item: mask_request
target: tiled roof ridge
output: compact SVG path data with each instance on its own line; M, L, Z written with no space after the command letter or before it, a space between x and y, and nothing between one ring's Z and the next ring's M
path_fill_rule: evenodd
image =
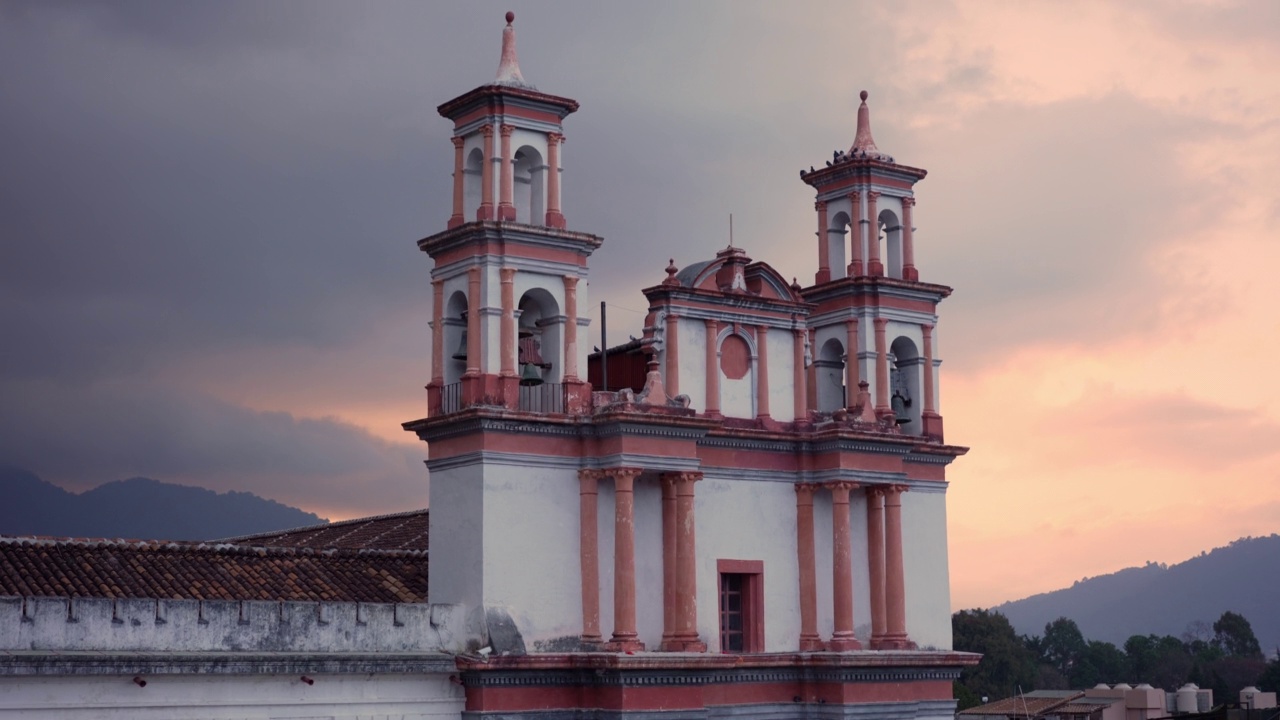
M128 550L163 552L203 552L226 555L355 557L395 557L412 558L428 556L429 550L405 549L328 548L319 549L302 546L281 547L265 545L252 545L223 541L183 541L53 537L45 536L0 536L0 545L20 545L56 547L82 547L96 549L114 548Z
M409 517L429 513L429 508L424 508L413 510L355 518L339 521L322 523L285 529L263 533L255 533L225 538L215 541L223 543L237 543L245 540L275 537L297 533L336 528L362 523L405 517Z

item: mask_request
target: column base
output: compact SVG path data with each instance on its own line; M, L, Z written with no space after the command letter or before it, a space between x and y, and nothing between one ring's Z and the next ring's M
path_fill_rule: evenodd
M834 636L827 645L827 649L832 652L844 652L862 650L864 646L852 635L847 636Z
M935 413L924 413L922 417L923 425L923 433L926 437L942 441L944 436L943 431L943 417Z
M453 215L448 221L447 225L447 229L452 229L460 226L465 223L464 217L461 215Z
M511 410L519 410L519 377L514 375L501 375L498 379L498 389L504 407Z
M644 643L634 638L617 638L616 636L608 642L604 644L604 650L608 652L642 652L646 649Z
M860 277L864 274L860 263L855 265L851 263L846 268L847 277L852 278Z
M820 269L815 275L815 284L823 284L831 281L831 273L829 269Z
M917 644L912 641L904 634L900 635L887 635L879 640L879 644L872 649L881 650L910 650L917 649Z
M896 417L894 411L889 407L875 407L875 413L877 420L883 420L896 421Z
M483 204L477 209L476 220L481 222L493 220L493 208L491 204Z
M576 379L566 378L563 383L565 395L565 412L569 414L583 414L590 411L592 389L589 383Z
M820 652L826 649L825 644L817 634L809 637L801 636L799 643L799 650L802 652Z
M591 635L580 635L580 642L584 649L591 650L599 650L603 648L605 644L603 637L597 634Z
M903 279L910 281L919 281L918 269L913 266L904 266L903 271Z
M428 417L437 416L441 414L442 384L433 381L426 386L427 394L428 411L427 413Z
M516 221L516 208L512 205L504 205L500 204L498 210L498 219L501 221Z
M548 227L558 229L566 229L566 222L565 218L560 212L552 211L547 211L545 218L545 225Z
M880 261L870 261L868 264L868 275L875 276L884 276L884 264Z

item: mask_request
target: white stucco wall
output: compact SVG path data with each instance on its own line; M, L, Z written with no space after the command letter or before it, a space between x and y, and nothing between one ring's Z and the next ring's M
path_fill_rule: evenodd
M770 329L767 336L769 399L770 415L775 421L788 422L794 420L794 335L788 330Z
M764 566L765 650L771 652L795 650L798 644L800 626L798 596L797 541L794 485L788 482L744 481L709 475L696 485L696 509L698 565L697 572L698 622L699 632L714 652L719 650L719 624L717 559L761 560Z
M131 676L0 677L0 720L226 720L252 718L355 720L367 718L402 718L406 720L458 719L463 708L463 688L450 682L446 673L424 675L366 674L314 675L314 685L306 685L295 675L148 675L145 688L133 684Z
M575 469L488 462L483 473L484 510L483 535L483 606L505 608L521 631L527 650L535 651L535 644L579 635L582 627L578 508L580 484ZM433 559L439 557L433 534Z
M699 319L680 318L678 322L679 354L679 393L688 395L690 399L690 407L700 412L705 411L706 405L706 362L707 334L704 322Z
M432 468L429 489L429 507L437 510L430 513L430 570L428 580L428 598L434 602L464 604L471 607L478 607L483 597L483 517L484 503L482 470L478 464L461 467Z
M908 633L919 646L951 650L952 644L945 492L915 489L903 495L903 539Z

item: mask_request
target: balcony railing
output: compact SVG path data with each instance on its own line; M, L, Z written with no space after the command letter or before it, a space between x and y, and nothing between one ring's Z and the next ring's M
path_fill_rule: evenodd
M519 386L516 410L540 414L562 414L566 412L566 389L563 383L544 383L536 386ZM469 404L464 402L461 381L441 386L440 391L439 409L431 414L437 416L454 414L471 405L499 405L500 401L490 398L474 401Z

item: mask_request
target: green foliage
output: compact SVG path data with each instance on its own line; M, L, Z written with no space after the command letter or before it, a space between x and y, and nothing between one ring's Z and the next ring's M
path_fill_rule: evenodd
M1261 659L1263 655L1258 641L1248 620L1241 615L1227 610L1212 626L1215 634L1215 641L1226 655L1240 657Z
M993 700L1014 695L1019 687L1026 691L1033 688L1037 668L1035 658L1018 636L1006 617L999 613L978 609L961 611L953 614L953 647L959 651L980 653L984 656L977 666L964 669L958 682L975 698L986 696Z
M1268 692L1280 692L1280 648L1277 648L1276 657L1266 665L1266 668L1258 678L1255 684L1261 691Z
M1083 658L1087 645L1083 635L1074 621L1064 617L1060 617L1050 623L1046 624L1043 638L1039 640L1040 660L1052 667L1071 682L1074 670Z

